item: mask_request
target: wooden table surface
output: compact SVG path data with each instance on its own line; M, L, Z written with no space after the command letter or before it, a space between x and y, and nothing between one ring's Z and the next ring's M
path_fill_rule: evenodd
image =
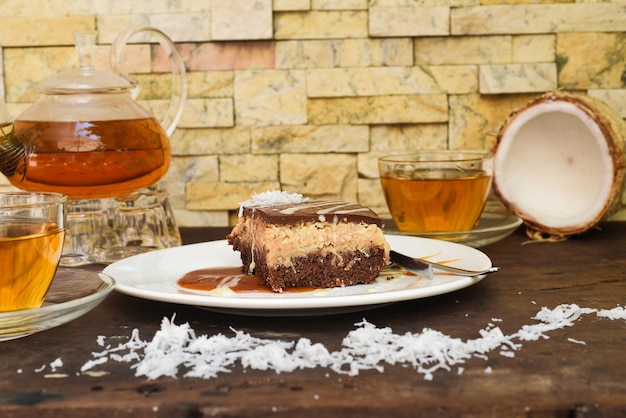
M135 328L143 339L150 340L165 318L174 317L177 324L188 322L197 335L233 334L233 328L257 337L294 341L302 337L324 344L330 350L339 350L343 338L363 319L379 327L390 327L395 334L416 333L428 328L462 340L478 339L480 330L497 325L507 336L539 321L533 318L543 308L553 309L562 304L575 304L582 308L609 310L626 304L626 223L607 223L601 228L563 242L522 244L528 240L521 229L500 242L481 248L502 270L469 288L439 296L394 304L370 310L318 317L264 318L214 313L194 307L144 300L115 292L89 313L65 325L21 339L0 343L0 417L224 417L249 416L300 417L417 417L452 416L479 417L606 417L626 414L626 320L600 317L587 311L571 326L552 330L536 341L515 341L521 345L511 358L497 349L446 370L436 371L430 381L410 366L384 364L384 371L368 370L351 377L322 367L277 374L271 370L254 370L237 365L213 379L161 377L153 381L136 375L130 364L112 361L94 368L100 373L80 373L81 367L103 348L96 343L100 335L129 337ZM223 228L182 229L185 243L223 238L227 230ZM63 364L52 374L51 364L59 357Z

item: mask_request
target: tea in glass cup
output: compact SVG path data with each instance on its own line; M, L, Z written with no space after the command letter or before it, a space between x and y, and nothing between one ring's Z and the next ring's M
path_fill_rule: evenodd
M427 151L411 154L386 156L379 158L378 163L381 184L390 213L399 230L405 232L451 232L470 231L475 227L483 210L491 187L493 171L493 157L489 151L473 151L443 150L441 151Z
M40 307L52 282L58 266L64 244L65 224L65 208L66 196L60 193L48 192L9 192L0 194L0 312L36 308Z

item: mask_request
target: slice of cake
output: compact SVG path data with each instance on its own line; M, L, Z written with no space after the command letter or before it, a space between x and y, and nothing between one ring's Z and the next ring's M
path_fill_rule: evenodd
M383 235L381 218L370 209L355 203L336 201L310 201L297 194L275 191L254 195L252 199L241 204L237 223L227 238L234 250L240 251L243 265L242 272L260 276L273 291L281 293L284 288L307 287L335 287L370 283L378 277L381 268L389 263L389 246Z

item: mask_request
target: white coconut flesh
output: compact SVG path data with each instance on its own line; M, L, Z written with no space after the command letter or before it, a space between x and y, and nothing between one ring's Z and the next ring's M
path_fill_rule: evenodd
M616 167L603 132L592 118L578 106L568 101L545 101L528 107L522 112L518 113L501 134L494 161L494 183L502 200L512 205L519 216L550 231L558 230L575 231L583 230L597 222L607 209L612 193Z

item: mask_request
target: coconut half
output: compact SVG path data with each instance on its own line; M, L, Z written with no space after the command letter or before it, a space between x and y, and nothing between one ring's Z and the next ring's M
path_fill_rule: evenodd
M528 235L532 238L562 238L583 232L593 227L613 213L619 208L624 180L625 167L624 150L626 135L626 126L621 117L603 102L589 97L557 92L550 92L536 99L511 114L499 131L494 150L494 192L508 210L522 219L528 228Z

